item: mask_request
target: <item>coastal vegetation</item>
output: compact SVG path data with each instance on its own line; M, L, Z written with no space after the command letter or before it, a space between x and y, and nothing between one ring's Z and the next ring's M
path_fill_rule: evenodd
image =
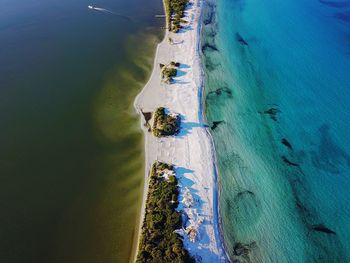
M167 66L163 67L162 72L162 78L165 82L169 82L168 83L172 81L172 78L176 76L177 74L177 69L173 67L165 67Z
M184 17L186 5L187 5L189 1L187 0L164 0L165 7L166 11L167 20L167 24L169 31L176 33L181 29L181 23L186 21L182 20L183 16Z
M178 182L172 165L160 162L155 162L152 167L150 173L150 179L147 199L146 204L145 214L139 246L139 250L136 263L157 262L179 262L191 263L195 261L184 247L183 242L180 235L175 232L182 226L181 214L176 209L178 205L178 198L179 194L178 187Z
M180 65L180 63L172 61L169 65L160 64L161 72L161 74L162 80L166 82L166 83L170 83L177 74L177 69Z
M165 108L161 107L158 107L154 113L154 117L152 131L155 136L158 137L166 136L175 135L180 131L180 119L179 115L175 114L168 114L165 112Z

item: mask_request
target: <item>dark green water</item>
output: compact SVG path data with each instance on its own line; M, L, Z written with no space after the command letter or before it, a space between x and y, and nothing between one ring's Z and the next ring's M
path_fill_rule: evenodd
M146 82L150 72L155 48L162 35L160 28L164 21L154 19L154 14L162 12L161 0L106 0L94 1L94 5L125 15L127 18L114 14L94 11L87 8L89 2L81 0L1 0L0 16L0 217L0 262L128 262L132 252L134 236L137 229L143 183L143 141L138 119L134 113L132 104L135 96Z

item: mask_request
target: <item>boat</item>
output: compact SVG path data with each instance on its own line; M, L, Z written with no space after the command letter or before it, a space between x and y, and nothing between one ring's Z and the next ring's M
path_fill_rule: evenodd
M91 9L95 9L97 7L90 5L88 5L88 8Z

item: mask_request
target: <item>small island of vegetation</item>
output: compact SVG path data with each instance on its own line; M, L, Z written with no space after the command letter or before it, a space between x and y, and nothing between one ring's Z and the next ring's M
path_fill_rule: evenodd
M195 261L184 247L183 242L180 235L176 233L177 229L181 228L182 222L180 212L176 211L178 204L178 198L179 194L178 187L178 182L172 165L160 162L155 162L152 167L150 173L150 179L145 214L139 246L139 250L136 263L157 262L194 263Z
M163 67L162 72L162 78L165 82L170 83L172 81L173 77L175 77L177 74L177 69L173 67L165 67L167 66Z
M158 137L175 135L179 133L180 129L180 119L179 115L175 114L168 114L165 112L165 108L161 107L158 107L154 113L154 117L152 131L154 136Z
M186 5L188 4L189 0L164 0L165 7L166 9L167 23L169 31L176 33L180 30L181 26L181 22L187 22L181 19L184 17Z
M177 69L180 65L180 63L172 61L169 65L160 64L161 72L161 77L163 81L167 83L171 83L173 79L177 74Z

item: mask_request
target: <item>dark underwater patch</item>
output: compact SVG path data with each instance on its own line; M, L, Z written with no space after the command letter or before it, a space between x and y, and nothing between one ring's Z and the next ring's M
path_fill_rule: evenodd
M318 225L313 225L312 228L313 230L324 233L328 234L332 234L336 235L336 232L328 228L322 224L316 224Z
M292 166L299 167L299 164L293 162L289 160L286 156L282 156L281 159L282 157L283 163L284 161L287 165Z
M252 250L253 249L257 247L256 242L252 242L248 244L245 244L241 242L236 242L233 247L233 252L234 256L238 257L242 257L245 261L245 262L249 262L251 261L249 256ZM236 261L239 262L241 261Z
M246 40L237 32L236 34L236 38L238 42L242 45L248 46L248 44Z
M208 43L205 43L202 47L202 53L205 53L207 51L219 51L216 46Z
M350 167L350 155L346 152L341 147L337 145L331 135L330 131L330 127L328 124L324 124L319 128L320 136L320 143L318 147L317 151L311 152L312 156L312 161L313 165L317 168L331 173L336 174L340 173L344 168L344 164Z
M224 94L228 96L226 97L232 97L232 92L229 88L225 87L220 87L222 88L219 88L213 91L210 91L207 95L207 99L209 99L213 97L220 96L224 95Z
M205 66L208 72L209 71L214 71L218 65L212 62L211 58L208 56L206 56L204 62L205 60Z
M271 119L277 122L277 117L278 113L282 112L276 107L271 107L273 108L270 108L264 111L263 113L269 115Z
M246 227L248 228L255 224L259 221L260 216L262 212L262 208L260 203L256 195L252 191L248 190L242 190L236 194L230 204L231 211L234 215L234 220L238 223L237 227Z
M218 126L220 124L224 122L223 120L219 121L213 121L213 123L211 127L210 126L211 130L215 130Z
M237 194L236 197L239 197L244 194L248 194L255 195L252 191L246 190L244 191L242 191Z
M216 36L217 32L214 30L210 30L210 33L208 30L206 33L207 36L211 38L214 38Z
M337 13L333 16L337 19L345 22L350 23L350 12L345 12L343 13Z
M287 147L288 149L293 150L292 146L289 141L285 138L282 138L281 143Z
M214 9L214 5L213 5L209 3L207 4L208 6L208 10L203 20L204 25L208 25L213 23L215 15Z
M295 194L295 192L293 189L293 193L295 197L296 201L296 203L295 201L297 207L299 211L299 213L304 214L309 214L309 213L308 209L304 206Z
M337 1L339 2L333 1L329 1L319 0L319 2L325 5L336 8L341 8L350 7L350 1Z

